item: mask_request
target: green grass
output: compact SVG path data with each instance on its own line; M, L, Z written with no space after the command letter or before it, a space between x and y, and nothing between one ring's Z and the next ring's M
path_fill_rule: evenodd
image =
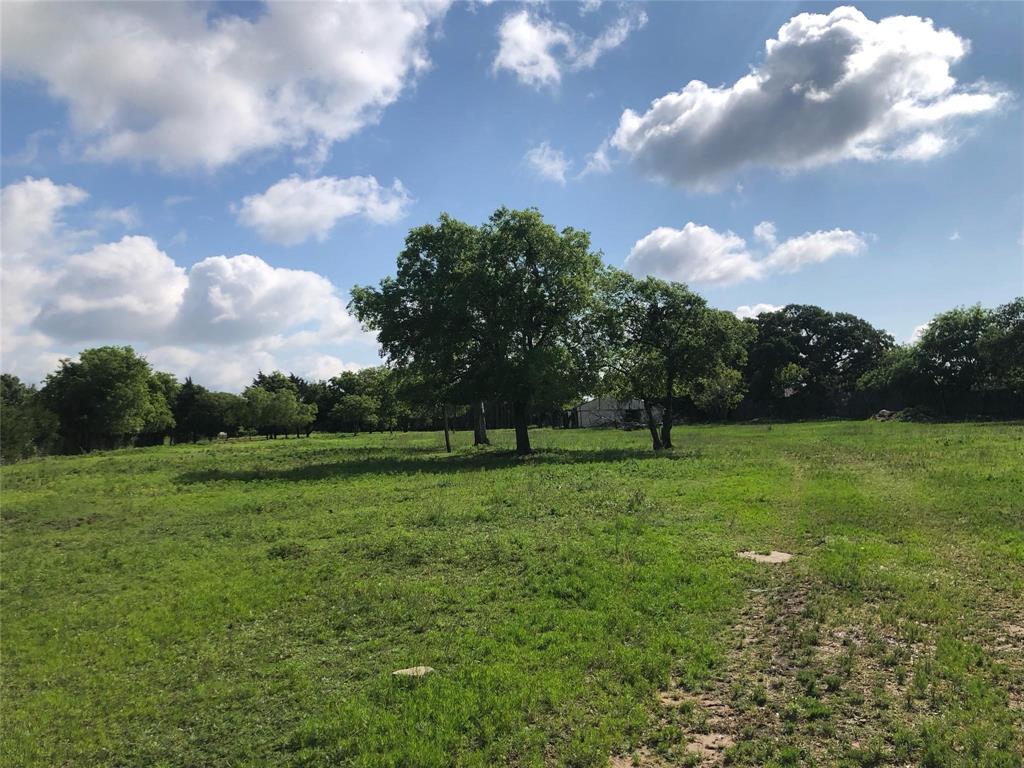
M377 766L606 765L611 756L634 754L642 764L686 764L690 734L724 729L736 741L724 758L736 765L839 765L1020 766L1024 741L1024 428L1012 425L831 424L678 428L672 455L652 456L643 432L536 430L533 457L511 456L512 435L495 431L496 448L479 452L462 432L450 457L435 434L341 436L143 449L30 461L2 469L2 766ZM787 565L764 565L734 557L743 549L795 552ZM728 722L716 721L697 700L710 695L729 702ZM437 671L423 680L394 679L392 670L423 664ZM695 697L676 709L660 705L657 692L670 689Z

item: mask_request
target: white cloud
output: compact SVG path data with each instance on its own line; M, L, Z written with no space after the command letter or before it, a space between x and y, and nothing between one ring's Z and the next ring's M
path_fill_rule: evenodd
M762 277L764 268L748 250L745 240L731 232L720 233L709 227L688 222L682 229L659 227L638 241L627 256L625 263L627 269L636 274L647 274L674 281L713 284L728 284Z
M584 167L578 177L584 177L593 174L608 174L611 170L611 160L609 156L609 149L608 142L605 141L593 152L587 155Z
M581 0L579 10L580 15L584 15L599 10L602 4L602 0Z
M757 165L793 170L850 159L869 160L887 159L923 160L947 150L956 140L958 123L964 118L998 109L1010 96L983 83L960 85L949 69L969 51L969 43L948 29L936 29L931 20L913 16L892 16L875 23L854 7L839 7L827 15L807 13L797 15L781 27L776 38L766 42L764 61L730 86L714 87L698 80L653 101L646 112L624 111L611 144L626 154L647 174L689 187L714 188L730 173L746 166Z
M762 221L754 227L753 232L755 239L770 247L774 248L777 243L777 233L775 224L770 221Z
M395 180L390 188L381 186L375 178L358 176L346 178L326 177L308 179L292 176L274 184L263 193L245 197L238 212L239 223L256 229L264 239L288 245L295 245L313 237L323 241L339 219L359 215L378 223L394 222L404 216L412 200L400 181Z
M753 305L740 305L734 312L737 318L744 319L753 318L765 313L775 312L783 309L783 305L774 305L767 303L760 303Z
M348 313L333 284L326 278L311 271L275 268L256 256L243 254L234 257L216 256L205 259L192 266L179 309L170 325L171 335L178 340L217 344L233 344L261 339L268 343L287 334L303 334L297 338L305 340L354 338L359 333L357 323ZM310 323L315 324L314 333L303 329Z
M928 328L930 324L930 321L915 327L908 340L908 343L915 344L920 341L921 337Z
M623 44L631 33L644 27L649 19L642 10L622 16L615 21L596 38L585 45L571 61L571 68L576 70L593 68L603 54L616 48Z
M949 241L959 241L961 238L959 231L955 230L948 238Z
M765 262L766 266L773 271L793 272L808 264L820 263L830 259L837 255L854 255L866 248L866 243L860 235L849 230L833 229L826 231L819 231L792 238L780 244L772 250Z
M722 233L710 227L689 222L681 229L660 226L636 242L625 260L625 267L634 274L655 276L668 280L716 285L727 285L751 279L760 279L772 273L796 271L806 265L824 262L838 255L850 255L858 253L867 247L862 237L852 231L837 229L806 233L778 244L775 224L763 221L754 228L754 236L767 251L756 252L749 247L745 239L730 231Z
M573 48L571 31L566 27L547 20L536 18L526 9L507 15L499 27L499 50L493 63L494 73L504 69L514 72L521 83L537 87L557 85L561 79L560 49L564 55Z
M498 29L499 49L491 68L496 73L504 69L513 72L521 83L537 88L554 87L560 83L564 69L575 71L594 67L603 54L622 45L631 33L643 27L647 22L646 14L631 7L628 11L594 39L586 39L567 25L544 18L529 10L522 10L506 15Z
M165 169L216 168L255 151L285 148L317 152L371 124L429 64L426 47L428 29L447 11L445 2L375 3L300 3L270 0L252 20L233 15L210 16L207 4L187 3L19 3L4 7L2 67L6 76L42 79L52 97L69 105L71 124L87 158L103 160L153 160Z
M564 185L566 180L566 174L570 166L570 162L565 157L561 150L554 149L546 141L526 152L524 159L532 170L542 178L554 181Z
M63 225L62 210L85 201L86 193L75 187L30 178L2 188L4 222L2 261L3 312L2 367L34 382L53 369L59 357L72 355L85 346L108 343L132 343L159 364L182 376L194 374L201 383L238 389L260 368L305 371L321 370L355 354L371 356L371 340L347 312L343 298L328 278L310 271L276 268L254 255L207 257L187 269L179 265L149 237L135 235L81 249L77 243L89 233L73 232Z
M39 348L41 341L39 334L26 333L26 327L39 311L40 302L55 282L54 264L68 248L78 241L78 235L63 224L63 209L81 204L89 197L85 191L72 185L59 185L47 178L37 179L28 176L22 181L6 185L0 192L0 296L0 328L2 335L0 350L6 371L11 355L28 355L35 359L51 359L53 355Z
M177 311L188 282L185 270L174 263L149 237L127 236L115 243L101 244L84 253L71 255L62 264L56 281L40 304L40 310L33 323L35 328L57 339L71 341L122 337L129 332L134 338L148 339L160 333Z

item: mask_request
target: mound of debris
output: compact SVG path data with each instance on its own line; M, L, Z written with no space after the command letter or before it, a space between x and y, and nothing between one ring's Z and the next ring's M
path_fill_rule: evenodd
M935 421L935 416L931 411L925 408L917 407L910 407L898 411L894 411L883 409L874 414L871 418L877 421L893 421L906 422L927 423Z

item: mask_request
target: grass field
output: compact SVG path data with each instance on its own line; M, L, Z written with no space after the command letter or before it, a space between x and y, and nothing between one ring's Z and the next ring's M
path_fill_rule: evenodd
M929 425L834 422L814 424L678 428L674 453L655 457L643 432L536 430L534 457L514 458L510 433L493 432L496 448L478 452L459 432L454 455L444 455L438 434L340 436L144 449L30 461L2 469L2 765L9 766L237 766L834 765L1021 766L1024 737L1024 427L1011 425ZM735 557L740 549L794 553L785 564L762 564ZM392 670L423 664L437 670L423 679L395 678Z

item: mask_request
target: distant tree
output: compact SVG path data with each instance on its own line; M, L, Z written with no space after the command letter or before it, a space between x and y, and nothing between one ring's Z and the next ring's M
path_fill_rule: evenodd
M130 347L109 346L84 350L77 361L63 359L57 371L49 375L40 394L42 401L58 418L60 436L65 450L76 451L112 447L128 443L147 430L163 430L173 426L173 417L167 403L165 388L166 380L155 379L149 363Z
M248 425L270 438L275 438L279 435L297 434L314 422L317 413L315 404L300 403L293 387L281 387L275 391L254 384L244 390L243 395L246 402L245 419Z
M24 385L18 377L10 374L1 374L0 379L0 461L8 463L52 450L57 438L57 420L54 414L45 408L35 387Z
M916 354L919 368L936 392L939 405L944 415L966 412L968 393L988 385L982 350L984 340L991 337L993 322L992 312L976 305L969 307L960 307L937 315L924 330L916 346Z
M372 429L379 419L379 400L369 395L352 394L342 396L331 412L332 419L338 424L346 427L357 434L364 429Z
M1024 394L1024 297L1019 297L1012 301L999 307L990 315L990 324L980 340L980 351L983 365L995 388L1004 388L1018 394Z
M812 305L789 305L778 311L762 314L745 322L755 327L757 335L749 350L746 377L750 399L756 410L783 411L788 415L818 416L839 414L845 411L861 377L894 345L893 337L849 313L832 313Z
M181 386L176 377L169 373L156 371L152 374L149 380L149 385L152 396L152 410L143 426L140 434L136 439L136 445L156 445L163 444L166 437L173 429L176 423L173 415L173 411Z
M291 392L297 399L299 396L299 381L298 377L286 375L280 371L274 371L269 374L264 374L261 370L253 380L251 386L260 388L272 393L284 391Z
M860 378L857 385L859 390L870 397L870 401L876 409L883 407L891 409L895 406L902 407L910 405L919 406L930 404L932 400L931 385L928 379L920 368L917 351L914 345L899 345L886 350Z
M654 450L672 447L673 406L676 398L684 396L721 411L731 406L742 387L733 371L741 367L746 360L746 346L753 333L731 314L708 308L705 301L682 284L667 282L651 277L641 280L614 269L602 279L602 303L609 342L607 383L619 397L637 397L643 401ZM652 409L657 403L663 407L661 434L657 432Z
M295 385L298 398L301 404L316 406L316 415L314 421L304 427L307 435L314 429L327 429L327 418L330 410L336 402L328 382L308 380L290 373L288 379Z
M201 438L212 438L220 433L235 434L239 426L247 420L244 411L245 401L237 395L221 392L212 392L194 382L189 377L181 387L175 400L173 411L176 426L174 435L176 440L193 442Z
M702 411L717 419L724 419L742 400L745 393L745 384L741 370L723 365L718 365L704 376L699 377L694 383L692 398L696 406Z

